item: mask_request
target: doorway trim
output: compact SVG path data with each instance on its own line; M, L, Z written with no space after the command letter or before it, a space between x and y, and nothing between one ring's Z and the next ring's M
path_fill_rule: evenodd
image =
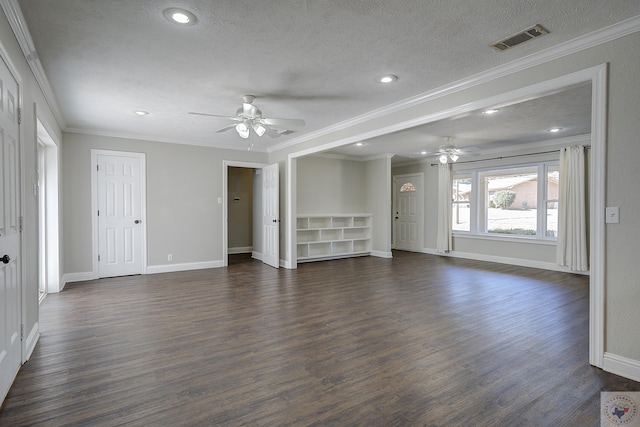
M218 202L222 204L222 227L223 231L222 244L222 267L228 267L228 167L239 167L255 169L261 169L269 164L265 163L261 163L237 161L227 160L223 160L222 175L222 196L220 201Z
M43 152L45 167L43 180L45 181L45 216L44 220L45 230L38 229L38 245L45 244L46 259L40 265L44 264L45 271L46 293L56 293L61 291L61 272L60 241L59 235L60 225L59 198L60 160L59 153L60 141L50 125L36 104L34 104L34 110L36 121L36 141L45 147Z
M295 236L296 192L296 167L295 162L298 157L339 147L378 136L485 108L504 102L513 101L578 84L588 82L592 84L591 111L591 146L590 207L590 265L589 352L589 364L603 369L605 357L604 331L605 327L605 240L606 236L605 221L606 137L607 84L608 64L605 63L543 81L444 110L396 123L293 153L288 154L286 173L286 267L296 269L295 254L296 241ZM433 102L433 97L421 98L421 102ZM455 92L455 87L448 93L440 93L438 97Z
M98 180L95 172L97 168L99 155L133 157L138 157L140 160L140 176L141 217L142 224L141 231L141 275L147 274L147 242L146 189L146 155L143 153L122 151L95 149L91 149L91 197L92 239L92 266L91 279L99 279L99 268L98 255L99 251L98 230L99 225L96 213L98 209Z

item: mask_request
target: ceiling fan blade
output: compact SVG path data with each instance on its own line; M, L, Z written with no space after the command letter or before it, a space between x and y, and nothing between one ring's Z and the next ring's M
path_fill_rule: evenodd
M265 133L269 136L273 138L277 138L281 136L281 133L274 129L267 126L266 128L266 132Z
M226 131L231 129L236 128L237 125L235 124L231 124L233 125L228 125L215 131L215 133L225 132Z
M264 124L276 126L280 126L288 128L289 127L301 127L305 125L305 121L301 119L289 119L267 118L263 118L262 121Z
M238 118L236 117L224 116L206 113L196 112L188 112L188 114L197 115L207 116L211 117L222 118L231 120L238 121Z

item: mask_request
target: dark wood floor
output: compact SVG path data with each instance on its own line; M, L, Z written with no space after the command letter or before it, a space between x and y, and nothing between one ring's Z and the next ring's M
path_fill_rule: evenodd
M152 426L203 425L230 426L331 425L552 426L598 426L601 391L640 391L640 384L588 366L588 279L582 276L418 254L397 252L391 260L370 257L303 264L296 270L277 270L243 257L234 258L229 268L108 279L69 284L62 293L49 295L41 307L41 339L30 361L21 370L0 411L0 425L37 426L81 425L102 426L129 425Z

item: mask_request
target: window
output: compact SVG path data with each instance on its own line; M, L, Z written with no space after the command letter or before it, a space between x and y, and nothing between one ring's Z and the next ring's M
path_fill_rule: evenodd
M471 191L472 187L471 182L471 175L457 175L453 178L452 201L452 231L470 231Z
M556 239L557 233L559 168L557 162L544 162L535 164L512 166L503 168L483 169L454 173L452 197L452 232L507 236L516 236L543 239Z
M415 186L413 183L409 182L408 183L404 183L401 187L400 191L401 193L406 192L415 192L417 191Z
M537 195L538 179L536 167L521 168L489 171L480 173L479 177L483 185L487 204L485 208L486 216L486 225L485 229L487 233L537 236Z

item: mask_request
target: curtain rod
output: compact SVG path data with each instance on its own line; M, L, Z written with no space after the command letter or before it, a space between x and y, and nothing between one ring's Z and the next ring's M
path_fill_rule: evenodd
M493 158L483 159L470 160L452 163L455 164L462 164L478 162L484 161L497 160L512 158L519 157L537 155L555 153L560 151L560 149L556 149L558 150L554 150L534 153L522 154L506 156L502 156ZM430 166L437 166L441 163L431 163ZM587 150L591 148L590 146L583 146Z

